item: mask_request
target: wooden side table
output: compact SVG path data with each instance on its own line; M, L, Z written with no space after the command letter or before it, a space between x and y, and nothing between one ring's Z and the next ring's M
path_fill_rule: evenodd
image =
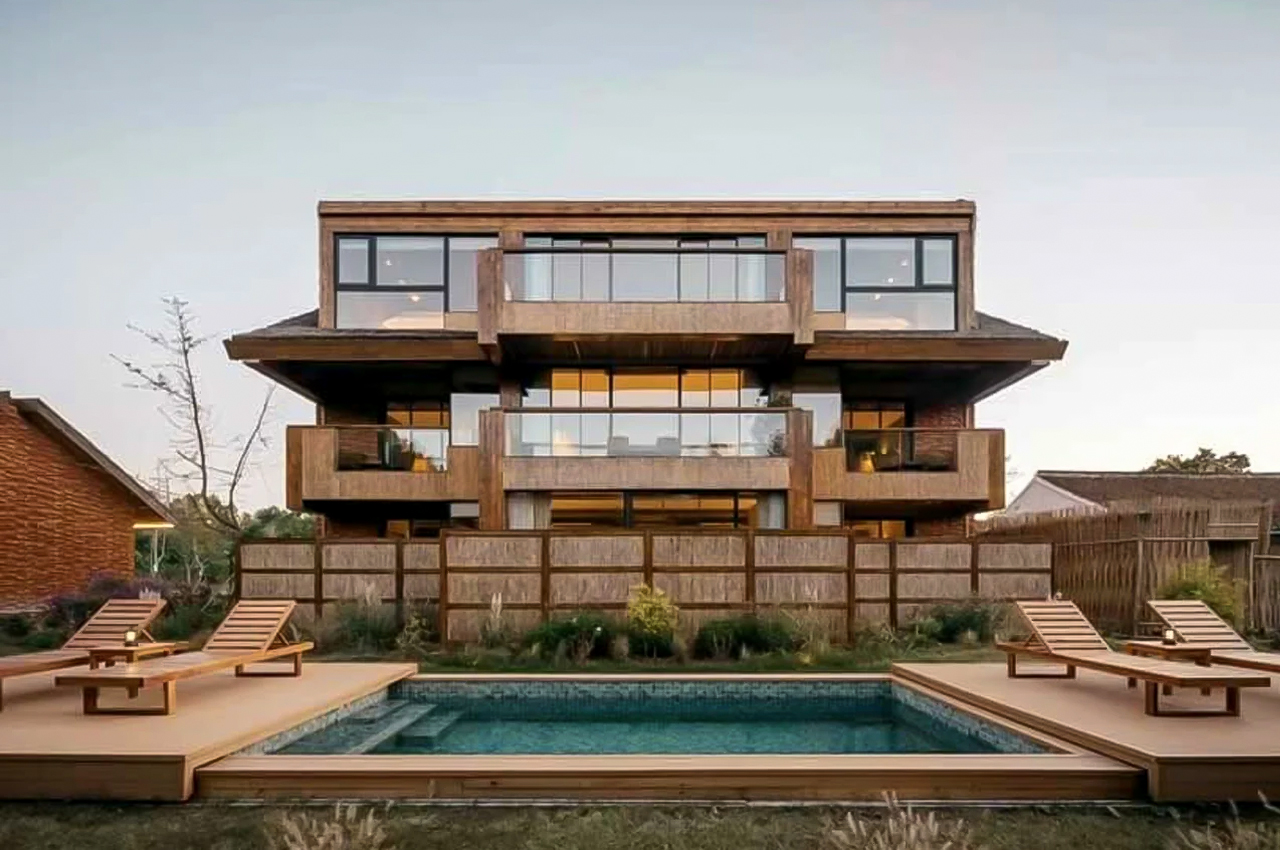
M1211 648L1195 646L1184 643L1167 644L1160 640L1129 640L1124 645L1125 654L1158 658L1173 661L1188 661L1200 666L1208 667L1211 663ZM1169 685L1164 685L1162 689L1165 696L1171 694L1173 688ZM1129 688L1136 687L1136 679L1129 678L1128 683ZM1211 688L1200 688L1201 695L1209 695Z
M97 646L89 649L89 666L92 671L102 665L109 667L114 666L116 660L131 664L144 659L159 656L167 656L186 649L186 644L178 642L148 642L130 646L121 644Z

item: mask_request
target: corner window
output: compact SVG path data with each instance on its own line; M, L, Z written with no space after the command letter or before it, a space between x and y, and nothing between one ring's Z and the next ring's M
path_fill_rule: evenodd
M949 331L957 329L957 264L956 237L950 234L900 237L866 236L832 236L796 238L793 245L813 252L813 310L820 312L845 312L845 330L892 331Z
M476 266L478 252L498 245L497 236L391 235L344 235L335 237L337 327L395 330L438 329L444 327L444 313L476 310Z

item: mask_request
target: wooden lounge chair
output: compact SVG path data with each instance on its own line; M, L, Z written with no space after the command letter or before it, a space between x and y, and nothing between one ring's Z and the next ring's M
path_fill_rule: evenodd
M1065 601L1016 602L1020 614L1031 630L1033 636L1025 642L1001 642L996 646L1007 654L1008 676L1015 678L1075 678L1078 667L1143 681L1145 690L1144 711L1151 716L1240 716L1239 689L1243 687L1269 687L1270 679L1262 676L1228 673L1218 669L1114 652L1073 603ZM1221 711L1186 710L1173 711L1161 710L1159 699L1161 687L1225 688L1225 709ZM1064 665L1066 673L1018 673L1016 660L1021 656Z
M314 648L311 642L289 643L281 634L296 605L294 601L252 600L237 603L200 651L97 670L58 676L56 684L83 688L84 714L172 714L176 708L176 683L181 680L200 677L233 667L237 677L266 676L301 676L302 653ZM143 689L157 685L163 688L163 706L158 708L115 707L102 708L97 704L101 688L124 688L132 700ZM247 672L248 665L285 658L292 658L292 669Z
M1257 651L1227 623L1201 600L1152 600L1147 603L1163 623L1174 631L1179 640L1191 646L1202 647L1209 650L1210 663L1275 673L1280 673L1280 653Z
M13 655L0 658L0 688L5 678L84 665L90 663L89 649L99 646L124 643L126 632L132 630L145 640L152 640L146 630L167 604L163 599L131 599L109 599L60 649ZM0 710L3 708L3 693L0 689Z

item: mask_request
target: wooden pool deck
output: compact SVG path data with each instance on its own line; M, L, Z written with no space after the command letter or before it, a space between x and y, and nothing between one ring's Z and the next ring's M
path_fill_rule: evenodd
M1280 677L1273 677L1272 687L1250 689L1242 695L1242 717L1152 717L1144 714L1141 689L1128 689L1124 678L1080 670L1077 679L1009 679L1004 664L941 663L894 664L894 676L1074 744L1145 770L1149 795L1156 801L1257 801L1259 791L1272 800L1280 798ZM1223 696L1218 692L1207 698L1192 690L1183 690L1161 700L1171 708L1218 707Z
M54 686L53 680L61 671L6 679L4 706L0 714L0 799L69 798L83 799L184 800L192 796L195 769L415 673L415 664L305 663L301 678L236 678L231 671L182 682L176 715L168 716L84 716L80 689ZM123 700L123 693L104 696L104 705ZM139 701L159 700L159 694L144 693Z
M235 755L197 771L197 797L243 799L403 799L546 801L839 801L878 800L888 791L905 800L1131 800L1142 795L1143 771L1025 728L1000 721L982 710L961 706L961 710L1013 728L1040 742L1049 752L1036 755L608 755L597 756L507 755L498 756L418 755ZM440 679L633 681L646 679L780 681L809 680L884 680L887 676L850 674L456 675L418 676L418 680ZM931 696L959 706L954 700L930 692Z

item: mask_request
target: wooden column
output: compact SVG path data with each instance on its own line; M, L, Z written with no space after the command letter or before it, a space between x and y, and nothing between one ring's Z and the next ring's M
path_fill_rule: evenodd
M498 343L498 329L501 323L502 306L505 299L503 283L503 255L501 249L486 249L479 252L477 259L477 340L492 362L497 363L501 361L501 352Z
M789 307L793 330L793 341L795 345L812 345L814 341L813 312L813 251L801 249L791 249L786 256L786 296Z
M503 481L503 461L505 453L505 431L503 410L488 409L479 412L479 529L487 531L502 530L507 527Z
M790 460L789 485L787 496L788 529L809 529L813 527L813 473L812 416L809 410L794 408L787 412L787 442Z

